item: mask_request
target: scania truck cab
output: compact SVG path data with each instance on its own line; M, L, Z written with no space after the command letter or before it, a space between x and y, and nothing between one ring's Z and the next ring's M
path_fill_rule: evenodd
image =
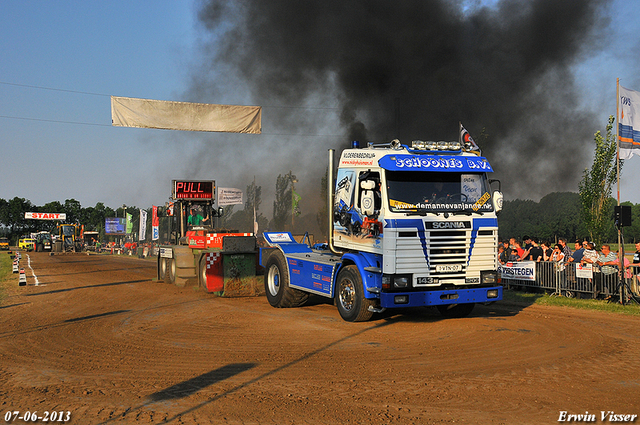
M285 232L266 232L265 239L270 245L261 256L265 270L265 288L268 300L275 307L290 307L302 304L311 293L333 298L343 319L350 321L369 320L374 313L390 308L425 306L436 307L445 317L463 317L469 314L476 303L489 303L502 299L502 287L497 284L497 249L498 235L497 214L503 205L500 190L494 192L487 174L493 171L488 161L470 146L455 142L413 142L410 147L395 140L388 144L354 147L343 151L339 160L337 175L333 178L333 150L329 155L330 183L328 204L330 236L327 246L310 247L295 242L290 234Z

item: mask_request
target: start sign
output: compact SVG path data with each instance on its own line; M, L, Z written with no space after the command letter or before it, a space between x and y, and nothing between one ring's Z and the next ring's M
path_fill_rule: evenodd
M173 199L194 200L213 200L215 192L215 181L191 181L173 180Z
M47 213L29 212L25 212L25 219L29 219L52 220L58 220L62 221L66 220L66 213Z

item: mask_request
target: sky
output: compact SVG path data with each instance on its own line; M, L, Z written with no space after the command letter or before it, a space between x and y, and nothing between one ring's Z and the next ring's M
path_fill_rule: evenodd
M302 81L308 85L318 81L318 88L293 93L274 84L273 75L282 75L286 86L287 70L264 62L257 50L236 51L251 43L251 12L224 1L110 1L106 2L9 0L0 2L0 139L2 172L0 199L24 198L39 206L52 201L78 200L84 208L101 202L110 207L163 205L169 199L172 179L213 179L219 187L245 188L255 180L263 189L263 213L270 218L277 174L295 173L308 212L319 201L319 180L325 172L327 147L343 148L351 135L345 120L355 87L347 84L341 70L306 67L298 71L312 75ZM594 131L604 130L608 116L615 114L616 78L627 88L640 91L640 1L615 0L605 4L595 22L600 29L585 51L562 64L556 78L572 80L572 89L555 95L573 97L559 108L569 122L578 114L583 131L570 152L528 148L524 157L497 148L518 143L507 136L486 153L502 183L506 199L538 199L549 192L576 190L583 168L591 166ZM263 106L263 135L232 135L115 127L111 126L110 95L166 100ZM640 158L635 156L624 165L621 184L621 200L640 204ZM447 13L476 14L478 21L509 1L452 1ZM312 62L326 52L291 48L287 64L302 60ZM537 122L527 125L527 131L553 134L564 124ZM468 129L478 142L483 121L470 113ZM350 126L366 122L367 111L362 109L351 117ZM555 37L542 26L532 29L544 37ZM264 74L272 72L271 79L266 79L256 65L264 65ZM572 170L557 170L565 160ZM285 45L298 43L288 38ZM412 137L428 139L429 134ZM450 117L456 123L463 118Z

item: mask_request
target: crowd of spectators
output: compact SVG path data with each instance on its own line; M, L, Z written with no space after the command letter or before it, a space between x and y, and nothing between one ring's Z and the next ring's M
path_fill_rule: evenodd
M568 264L572 263L584 265L591 263L595 270L605 275L610 275L618 272L619 260L617 251L612 251L610 245L604 243L598 252L594 243L587 240L576 240L573 251L568 247L566 238L560 238L557 243L552 246L548 241L539 242L535 237L524 236L522 244L514 238L500 242L498 250L498 261L502 264L520 261L530 261L539 262L546 261L556 263L561 271ZM625 278L629 279L635 274L640 283L640 241L635 244L636 249L631 262L625 256L624 261Z

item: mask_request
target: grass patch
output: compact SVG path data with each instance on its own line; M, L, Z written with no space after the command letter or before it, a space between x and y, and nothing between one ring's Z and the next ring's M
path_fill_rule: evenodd
M12 276L13 273L12 268L12 263L11 256L5 251L0 251L0 304L2 304L7 295L5 288L5 283L9 280L9 276Z
M633 315L640 315L640 306L632 301L631 303L624 306L618 303L619 298L614 297L617 302L610 302L602 300L586 299L578 299L554 296L551 296L547 294L531 293L509 290L505 288L503 292L503 300L513 302L527 304L534 304L567 307L581 309L602 311L614 313Z

